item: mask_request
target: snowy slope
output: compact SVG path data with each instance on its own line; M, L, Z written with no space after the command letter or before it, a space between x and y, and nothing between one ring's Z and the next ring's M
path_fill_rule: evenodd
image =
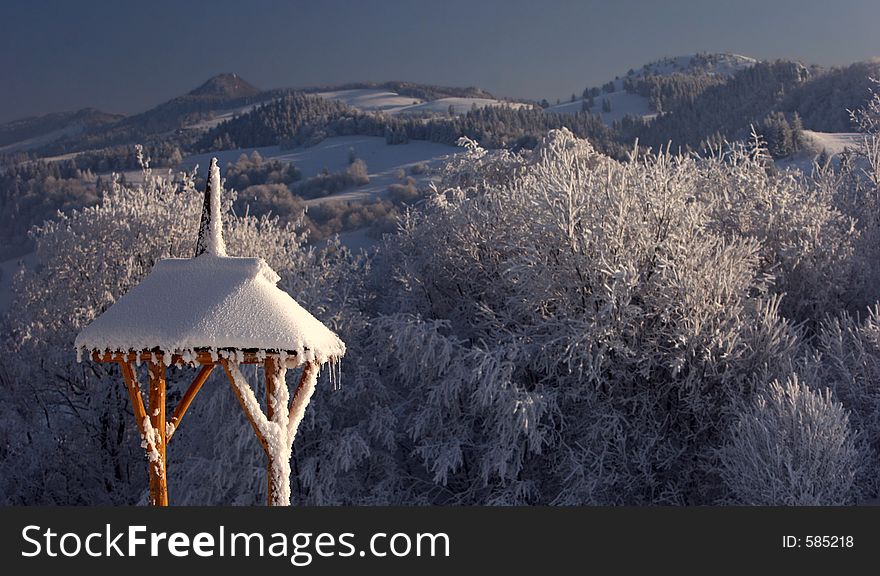
M527 104L515 102L508 102L496 99L451 97L449 98L444 98L407 107L398 111L398 113L421 113L425 112L437 114L447 114L451 105L456 114L465 114L474 107L479 108L494 106L506 106L514 108L519 108L531 106Z
M227 163L234 162L243 154L250 154L256 150L263 158L291 162L300 170L304 178L315 176L325 168L332 173L343 170L348 166L349 150L353 149L357 157L364 160L367 165L370 180L369 184L345 190L339 194L307 201L311 205L334 200L370 200L384 196L389 185L398 181L396 174L399 170L424 162L431 168L438 168L452 154L458 153L462 149L425 141L412 141L407 144L387 145L383 137L358 136L330 137L312 147L300 147L290 150L282 150L277 146L229 150L190 156L178 168L190 170L197 164L204 170L213 155L217 157L224 172Z
M676 73L700 73L730 76L759 62L756 59L732 53L716 53L714 54L694 54L665 58L649 63L634 71L634 75L638 76L654 74L659 75L670 75Z
M447 114L451 105L456 114L464 114L471 110L473 106L480 108L488 106L507 106L518 107L527 106L526 104L505 102L501 100L485 98L457 97L443 98L431 101L425 101L382 89L351 89L316 93L318 96L343 102L347 105L365 112L382 112L392 115L414 113Z
M636 94L631 94L621 89L612 93L604 94L596 98L594 106L589 109L590 113L600 117L607 125L628 115L638 117L653 118L656 114L650 107L648 99ZM547 112L566 114L573 114L582 111L583 101L579 99L574 102L569 102L553 106L546 109ZM611 112L602 112L602 102L607 99L611 105Z
M660 59L633 70L631 76L686 74L710 74L724 76L730 76L757 63L755 59L735 54L719 53L721 54L693 54ZM652 118L656 115L649 105L648 99L638 95L628 93L623 89L624 75L614 80L614 91L610 93L602 93L594 99L594 106L588 110L609 124L627 115L646 118ZM566 102L547 108L546 112L566 114L576 113L582 110L583 102L581 98L573 102ZM602 112L602 102L606 99L611 103L611 112Z
M331 100L335 100L365 112L382 112L393 114L404 108L422 103L420 99L401 95L387 90L379 89L353 89L349 90L343 90L320 92L316 95Z
M83 126L72 125L51 132L5 145L0 147L0 153L12 153L30 150L50 143L65 137L74 136L83 130Z
M863 144L863 135L859 133L833 133L819 132L808 130L803 131L807 146L812 153L819 154L824 150L830 155L835 155L843 152L846 148L853 149L857 148Z
M213 128L225 121L231 119L236 116L245 114L257 107L267 103L268 101L251 104L231 109L219 111L210 119L200 121L189 125L183 126L183 129L201 130L205 130Z

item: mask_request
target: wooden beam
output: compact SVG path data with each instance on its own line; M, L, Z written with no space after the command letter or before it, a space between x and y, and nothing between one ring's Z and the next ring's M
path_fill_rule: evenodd
M134 417L142 440L145 439L145 421L147 417L144 407L143 400L139 384L136 378L134 368L129 362L119 361L120 366L131 401Z
M119 352L103 352L93 351L91 355L92 360L99 363L122 362L152 362L154 357L158 359L164 357L161 352L142 351L138 353L134 352L123 353ZM263 352L245 351L239 364L263 364L267 353ZM216 363L209 350L195 353L193 363L203 365L215 364L224 359L219 357ZM296 368L301 364L295 352L287 352L288 359L285 365L289 368ZM187 364L182 355L174 353L171 360L171 365Z
M168 506L167 476L166 465L166 391L165 366L160 357L157 362L148 363L149 379L149 418L154 434L155 449L158 453L158 457L152 456L149 466L150 476L150 503L154 506Z
M220 363L224 369L233 391L241 406L257 437L267 456L270 454L266 438L263 436L249 411L245 400L235 383L234 378L225 359L221 359Z
M186 391L174 410L170 423L170 428L167 435L166 442L169 442L179 427L182 419L199 390L211 374L214 368L214 364L204 364L192 383Z

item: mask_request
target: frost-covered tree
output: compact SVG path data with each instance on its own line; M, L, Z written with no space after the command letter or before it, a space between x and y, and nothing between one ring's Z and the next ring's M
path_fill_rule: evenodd
M797 331L779 315L780 300L765 269L776 267L757 234L721 217L754 207L744 202L721 212L719 188L766 173L758 163L732 169L730 159L701 162L666 154L620 163L596 153L590 145L565 131L552 132L531 155L489 154L468 141L471 151L457 162L425 211L408 215L395 239L385 245L378 273L395 281L385 292L383 315L375 319L372 349L389 381L411 400L404 415L411 463L424 487L423 500L438 503L689 503L713 501L721 490L707 461L712 450L722 444L733 403L794 364L799 347ZM749 162L744 151L735 160Z

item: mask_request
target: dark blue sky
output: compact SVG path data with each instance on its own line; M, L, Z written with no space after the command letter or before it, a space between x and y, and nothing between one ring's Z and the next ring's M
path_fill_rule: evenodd
M136 113L193 88L215 73L232 71L261 88L393 79L450 85L478 85L502 96L556 99L599 83L658 57L698 52L728 51L764 59L780 57L827 65L844 64L880 55L880 0L700 1L687 0L590 2L586 1L368 0L273 1L261 0L165 1L106 1L0 0L0 63L4 80L0 93L0 121L52 111L92 106L113 112Z

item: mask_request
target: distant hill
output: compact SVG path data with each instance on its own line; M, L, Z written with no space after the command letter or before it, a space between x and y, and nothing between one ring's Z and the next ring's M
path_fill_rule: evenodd
M740 71L755 65L760 61L750 57L729 53L699 53L688 55L663 58L647 64L638 69L628 72L627 76L667 75L676 74L706 74L731 77Z
M261 91L234 73L225 73L214 76L197 88L188 93L184 98L210 100L214 101L219 100L231 100L241 98L253 97L259 94Z
M154 143L158 139L166 140L169 134L240 108L273 99L282 95L282 91L261 91L237 75L229 73L215 76L186 94L174 98L144 112L119 119L114 123L94 127L72 137L64 137L43 148L42 153L55 154L136 143Z
M869 79L880 78L880 60L865 62L859 62L849 65L816 71L811 80L795 90L785 95L779 105L781 111L791 114L796 112L801 116L804 126L812 130L826 132L849 132L853 130L848 111L858 109L865 105L872 88L877 88Z
M84 108L79 110L54 113L17 120L0 125L0 148L24 150L40 146L59 138L79 133L86 129L115 123L123 119L122 115L108 113L92 108Z
M654 149L671 141L675 147L699 149L705 142L743 138L753 126L777 127L781 135L803 129L830 133L851 131L848 110L863 106L869 95L870 77L880 77L880 62L865 62L829 69L788 61L762 62L744 55L701 53L660 59L630 70L600 86L588 87L567 102L554 105L502 100L477 87L453 87L407 82L363 82L331 86L263 91L234 73L218 74L184 94L146 111L126 117L88 109L29 118L0 126L0 153L26 150L41 157L93 150L99 156L123 157L123 149L140 142L168 161L180 153L230 146L311 143L329 134L384 135L390 144L415 139L453 144L461 134L476 137L485 144L516 147L532 145L543 130L565 125L580 135L589 135L602 150L629 149L634 139Z
M812 78L811 72L799 63L781 60L774 62L762 62L738 72L727 81L705 87L691 98L680 98L651 121L622 126L625 135L631 138L638 137L641 143L657 148L671 141L674 146L699 148L706 140L739 139L747 136L751 125L757 125L769 114L778 108L786 95L802 89Z
M221 74L211 78L203 84L186 94L175 98L145 112L131 116L122 122L121 126L133 128L141 134L152 134L174 130L196 122L215 112L237 107L272 97L262 92L235 74Z
M731 54L696 54L661 59L631 70L599 87L589 87L578 97L546 108L546 112L567 115L585 112L596 116L616 131L621 142L626 143L638 138L640 143L655 148L672 141L673 146L698 149L705 143L746 137L754 125L760 134L767 124L786 124L820 132L848 132L852 130L848 111L862 107L869 97L872 77L880 77L880 61L862 62L843 67L825 68L784 60L762 62L746 56Z
M600 87L587 87L580 96L547 108L547 112L569 114L585 111L598 116L609 125L627 116L649 119L668 108L673 99L687 98L691 99L710 86L724 83L739 72L755 65L759 61L746 56L724 53L699 53L672 57L666 57L646 64L636 69L630 69L626 74L610 80Z

